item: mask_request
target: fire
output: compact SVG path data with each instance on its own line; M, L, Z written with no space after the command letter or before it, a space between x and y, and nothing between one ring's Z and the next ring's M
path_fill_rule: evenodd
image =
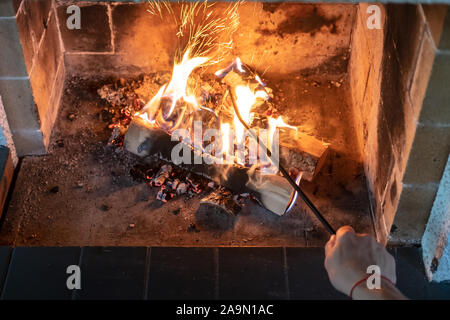
M214 75L223 80L231 71L233 77L242 79L232 85L231 89L235 98L235 104L240 116L246 125L242 124L232 105L226 98L225 93L219 108L227 111L231 117L221 117L220 111L208 107L198 94L195 89L189 85L189 80L194 71L198 68L217 63L223 58L224 51L232 46L231 36L228 41L222 41L224 34L233 33L237 27L238 20L237 9L239 3L230 6L223 17L215 17L210 9L213 5L205 2L201 5L197 3L182 4L179 20L169 2L158 3L151 1L151 13L161 15L164 9L180 24L176 37L189 37L181 58L178 51L175 55L175 60L170 81L162 86L155 95L145 106L138 116L152 125L171 133L177 128L186 129L191 134L195 131L192 124L195 117L202 118L201 111L208 111L210 116L217 119L215 126L220 132L221 146L220 153L245 166L245 158L250 155L241 150L251 143L245 137L245 127L251 125L254 118L254 108L262 105L270 100L266 85L259 76L255 74L237 57L227 68L216 71ZM281 116L275 117L267 116L267 130L268 134L267 147L272 151L274 147L274 138L277 129L282 127L297 130L297 128L286 123ZM201 15L200 23L196 22Z
M195 96L187 93L187 85L188 79L194 69L195 69L208 61L210 59L207 57L196 57L190 58L190 49L187 49L180 63L179 64L175 63L172 74L171 80L164 91L163 96L169 98L172 102L165 118L169 118L172 114L177 103L182 99L197 108L197 101Z
M282 127L291 129L296 130L297 130L297 128L288 124L284 122L281 116L277 118L269 117L268 120L268 128L269 126L268 133L268 146L269 150L273 150L273 142L275 134L277 128L282 128Z

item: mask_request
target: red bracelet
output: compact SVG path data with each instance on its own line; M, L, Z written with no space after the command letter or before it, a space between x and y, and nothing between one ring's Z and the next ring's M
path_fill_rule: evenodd
M352 287L349 295L351 299L354 290L357 286L368 279L371 275L368 275L363 278L355 283ZM382 275L380 277L385 280L387 281L394 286L396 285L388 278Z
M360 284L365 281L367 281L367 279L372 275L368 275L366 276L360 280L358 281L353 285L349 294L350 298L352 298L352 295L355 288Z

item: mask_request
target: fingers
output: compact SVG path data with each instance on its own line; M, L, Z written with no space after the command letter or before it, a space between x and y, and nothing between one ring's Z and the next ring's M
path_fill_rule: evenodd
M327 256L330 251L334 247L336 240L336 235L332 235L327 243L326 242L325 249L325 255Z
M332 235L329 240L326 244L325 247L325 255L327 256L333 249L338 241L343 237L347 235L356 235L354 229L350 226L344 226L340 228L337 231L336 235Z
M344 235L348 233L356 234L353 228L351 226L347 225L345 226L343 226L337 230L336 234L337 238L340 238Z

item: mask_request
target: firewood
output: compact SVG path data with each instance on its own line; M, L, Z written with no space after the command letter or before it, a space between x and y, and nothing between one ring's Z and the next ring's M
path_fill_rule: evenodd
M319 140L313 136L298 131L288 130L290 131L285 133L281 132L279 138L280 152L279 156L281 165L282 165L289 171L302 171L303 173L302 179L312 181L315 176L321 169L327 158L329 148L328 144Z
M283 215L291 202L293 197L293 189L285 179L278 175L263 174L258 171L235 164L211 164L204 163L200 164L179 164L182 168L203 176L231 190L236 193L249 193L257 199L264 207L278 215ZM167 161L171 161L171 154L173 147L179 143L179 141L171 141L170 135L161 129L153 127L152 125L140 118L135 117L131 123L125 136L124 145L127 150L132 153L142 157L149 157L154 156ZM193 159L195 151L191 150L192 154L190 159ZM177 189L181 186L181 182Z

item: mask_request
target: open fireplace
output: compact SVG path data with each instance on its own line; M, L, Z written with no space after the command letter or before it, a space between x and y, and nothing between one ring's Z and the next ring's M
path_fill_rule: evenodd
M84 1L54 0L44 1L2 1L0 39L8 44L0 63L0 93L3 102L2 129L17 173L9 197L3 196L6 205L0 235L1 243L18 245L233 246L323 246L330 234L305 201L309 201L334 229L351 224L357 232L375 235L380 243L420 244L448 157L450 143L448 93L442 91L449 76L449 19L446 5L309 3L283 2L208 2ZM300 196L282 173L279 164L304 193ZM11 181L12 168L3 178Z

